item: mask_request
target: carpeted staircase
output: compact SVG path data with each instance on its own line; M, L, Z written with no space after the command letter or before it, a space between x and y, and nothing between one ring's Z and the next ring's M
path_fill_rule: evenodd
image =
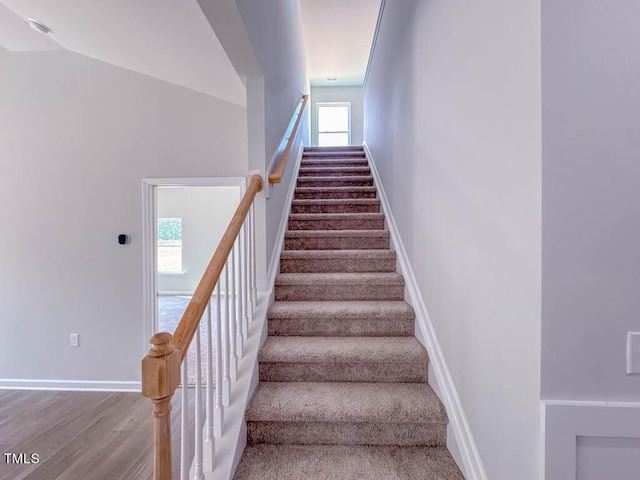
M404 300L404 279L396 270L396 254L390 248L390 239L364 152L361 147L340 148L306 148L302 160L275 288L275 301L268 313L268 337L259 354L259 384L246 412L248 443L235 476L236 480L258 479L263 480L439 479L456 480L463 478L446 449L447 418L444 408L427 383L428 354L414 336L414 311Z

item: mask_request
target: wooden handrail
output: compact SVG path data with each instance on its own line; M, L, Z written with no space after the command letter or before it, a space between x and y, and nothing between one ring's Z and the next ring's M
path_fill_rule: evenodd
M180 383L180 366L185 357L215 287L256 195L263 187L263 178L259 175L252 175L246 191L214 253L173 335L163 332L154 335L149 342L153 345L148 354L142 361L142 394L153 401L154 427L154 480L170 480L172 471L171 462L171 436L170 401Z
M298 105L293 115L285 136L287 139L287 143L285 148L281 155L277 166L274 172L268 175L268 180L270 184L276 184L281 182L292 147L297 134L299 125L301 121L303 112L306 107L309 97L308 95L304 95Z
M198 327L200 321L233 246L243 224L246 216L257 193L263 189L263 181L261 175L253 175L250 180L249 185L227 228L220 241L217 248L198 285L187 307L171 341L172 345L181 352L181 360L185 357L189 346Z

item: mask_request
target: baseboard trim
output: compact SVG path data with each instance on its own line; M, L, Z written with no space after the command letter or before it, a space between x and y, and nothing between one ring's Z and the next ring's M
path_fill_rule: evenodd
M602 401L568 400L554 400L550 399L541 401L541 430L543 434L543 447L542 451L544 459L542 478L562 480L572 480L576 478L576 449L577 437L615 437L640 438L640 402Z
M301 142L294 166L293 173L291 179L280 222L269 264L267 275L267 283L270 287L269 293L273 288L274 282L279 269L280 256L283 248L285 233L287 229L288 221L300 166L305 145Z
M487 480L487 476L485 471L464 410L438 340L436 333L412 269L388 200L370 150L365 140L364 148L381 203L385 218L397 256L399 268L404 277L408 297L407 302L411 304L416 314L416 322L420 331L415 334L422 342L429 353L430 365L430 370L434 375L430 375L430 384L435 381L433 387L444 405L449 419L449 429L454 435L456 444L454 448L450 449L456 455L456 459L467 480Z
M141 382L137 381L97 381L63 380L31 379L0 379L0 389L23 390L47 390L70 391L94 391L117 392L141 392Z

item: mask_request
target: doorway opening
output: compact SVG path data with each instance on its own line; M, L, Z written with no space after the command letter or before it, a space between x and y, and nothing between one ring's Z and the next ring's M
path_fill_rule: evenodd
M241 177L178 179L143 179L144 211L143 241L144 285L144 351L148 350L148 339L159 331L174 332L210 260L240 201L245 189L245 178Z

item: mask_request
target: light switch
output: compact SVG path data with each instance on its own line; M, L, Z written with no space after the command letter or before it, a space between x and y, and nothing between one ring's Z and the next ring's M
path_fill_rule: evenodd
M640 332L627 332L627 374L640 374Z

